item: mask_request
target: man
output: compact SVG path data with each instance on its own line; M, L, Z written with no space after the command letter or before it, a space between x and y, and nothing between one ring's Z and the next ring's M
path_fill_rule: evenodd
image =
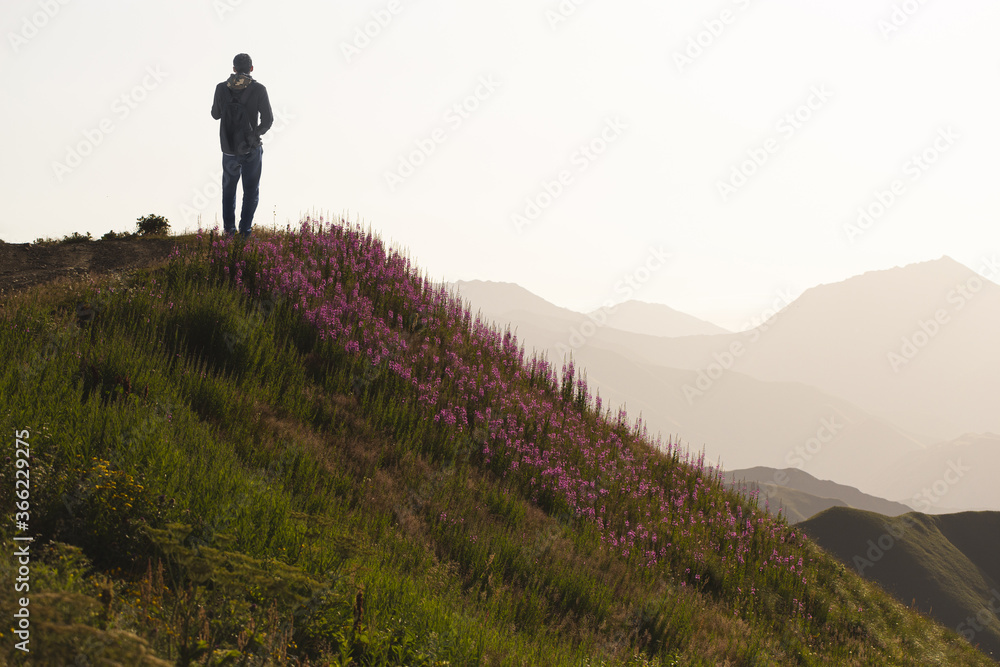
M243 197L239 229L242 239L248 239L251 233L253 217L259 201L259 182L261 173L262 149L260 137L272 126L273 116L266 89L252 78L253 65L249 55L242 53L234 57L234 73L225 81L218 84L215 91L212 113L213 119L220 120L220 137L223 156L222 200L224 232L232 237L236 233L235 206L237 184L241 177L243 182Z

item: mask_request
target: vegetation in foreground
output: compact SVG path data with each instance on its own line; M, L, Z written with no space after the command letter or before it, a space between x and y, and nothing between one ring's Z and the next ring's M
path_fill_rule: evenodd
M371 233L349 225L306 222L295 233L260 234L248 245L204 233L182 238L165 266L99 281L57 283L6 298L0 313L0 421L12 450L16 431L30 432L31 650L25 656L5 628L0 653L10 664L593 665L992 665L955 633L934 624L844 568L795 529L722 485L720 473L670 443L654 441L625 412L608 410L570 363L558 370L543 358L528 357L511 333L490 327ZM16 455L3 462L0 504L13 515ZM0 595L0 615L13 619L15 600ZM14 582L14 561L0 558L4 582ZM15 533L10 519L2 523L6 545Z
M996 559L1000 549L1000 512L964 512L945 515L930 515L914 512L891 518L876 513L838 506L827 510L798 525L816 542L870 580L874 580L899 599L912 600L915 606L948 627L953 628L988 655L1000 658L1000 562Z
M168 219L161 215L153 214L137 217L135 232L119 231L110 230L101 237L102 240L129 239L140 237L165 236L169 234L170 226ZM64 236L61 240L48 237L40 237L35 240L34 244L48 246L60 243L86 243L94 240L89 230L85 235L77 232Z

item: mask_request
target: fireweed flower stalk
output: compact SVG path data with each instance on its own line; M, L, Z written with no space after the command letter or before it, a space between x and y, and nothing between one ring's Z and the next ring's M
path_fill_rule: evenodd
M722 490L722 473L674 442L650 439L641 420L631 424L625 411L605 412L571 362L558 371L545 358L529 357L510 330L500 330L474 315L463 301L419 272L401 252L388 250L379 238L360 227L305 219L298 231L261 239L238 252L230 239L219 237L207 249L207 260L217 276L253 299L275 294L315 330L326 350L354 373L391 383L392 401L409 411L409 425L428 453L452 452L470 442L475 449L469 458L520 490L550 513L566 514L597 531L604 546L629 562L680 572L683 584L721 591L746 600L744 612L752 614L762 579L784 595L790 611L811 614L807 566L797 554L806 537L741 496Z

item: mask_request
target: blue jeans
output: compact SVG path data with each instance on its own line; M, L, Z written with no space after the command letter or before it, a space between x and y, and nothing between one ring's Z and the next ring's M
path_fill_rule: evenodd
M262 154L262 145L244 155L236 156L223 154L223 168L222 199L224 232L232 236L236 232L235 213L235 205L237 185L241 177L243 182L243 196L239 230L244 239L250 236L254 214L259 201L259 183L261 174Z

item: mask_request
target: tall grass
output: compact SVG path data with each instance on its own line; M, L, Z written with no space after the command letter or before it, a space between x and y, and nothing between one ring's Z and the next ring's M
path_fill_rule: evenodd
M959 638L898 604L820 551L799 532L721 484L721 473L673 442L651 440L642 424L601 404L576 368L529 356L510 331L494 328L366 229L305 220L299 230L260 235L247 246L204 231L181 241L167 264L102 282L64 283L7 300L0 317L0 391L4 432L28 428L32 435L32 532L51 547L36 561L39 627L37 660L132 660L134 664L454 664L565 665L598 664L990 664ZM12 507L12 463L3 465L2 507ZM19 660L5 632L2 656ZM0 597L0 613L11 611L13 602ZM5 578L13 565L0 559Z

